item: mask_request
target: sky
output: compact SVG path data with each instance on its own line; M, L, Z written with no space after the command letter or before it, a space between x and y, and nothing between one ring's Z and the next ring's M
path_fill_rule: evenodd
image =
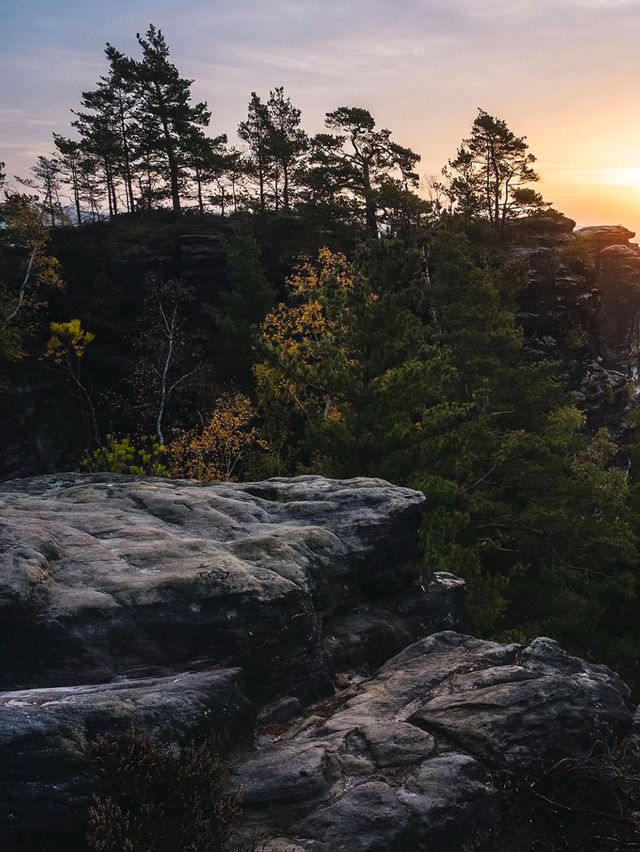
M213 113L212 134L227 132L233 140L237 123L243 119L251 90L263 95L279 84L303 112L303 124L309 132L322 131L324 114L340 106L361 106L370 109L379 126L390 128L396 141L421 153L420 175L438 174L469 131L478 107L505 120L514 133L526 136L541 176L540 190L548 201L582 225L620 223L640 233L640 0L178 0L0 0L0 159L6 162L8 175L26 175L37 155L52 150L52 132L70 135L71 109L78 107L81 91L91 89L106 66L103 52L106 41L130 55L137 55L136 32L144 32L151 22L163 30L174 62L184 75L194 79L194 99L207 100Z

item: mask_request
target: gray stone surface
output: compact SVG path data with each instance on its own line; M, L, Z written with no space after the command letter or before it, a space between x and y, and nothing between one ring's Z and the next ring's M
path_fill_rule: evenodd
M0 666L5 690L0 695L0 847L17 852L74 852L81 849L88 803L101 784L90 764L90 743L97 733L125 733L131 725L176 744L204 736L233 757L232 789L243 791L245 808L240 837L267 833L265 852L400 852L442 849L495 850L496 831L510 831L501 777L550 760L585 758L603 738L629 736L637 718L627 689L610 670L572 658L547 638L525 647L474 640L442 627L455 627L465 585L450 574L420 578L417 534L423 495L376 480L332 481L317 477L217 486L129 477L71 475L9 482L0 487ZM520 839L536 837L536 823L526 820L526 832L501 849L518 850Z
M492 644L449 631L416 642L385 664L373 678L351 689L350 694L311 709L305 723L298 723L284 733L260 737L255 753L236 762L234 784L245 791L245 833L259 826L273 834L267 850L312 850L316 852L406 850L493 849L495 826L509 819L498 778L501 770L521 770L547 759L583 758L607 735L623 737L631 732L635 713L628 690L610 670L571 657L549 639L537 639L529 646Z
M457 621L464 584L444 574L422 584L418 532L423 495L376 480L333 481L311 476L260 483L201 485L193 482L106 475L68 474L8 482L0 485L0 682L5 691L0 694L0 848L32 850L80 848L89 799L99 782L90 766L90 742L99 732L124 733L131 725L177 744L205 732L218 749L245 747L253 734L256 712L267 703L261 722L281 725L301 710L301 704L333 692L337 664L363 673L417 637ZM291 761L300 768L294 788L281 796L306 795L318 785L314 768L323 755L318 748ZM364 624L367 642L358 633Z
M99 682L119 676L160 675L221 665L243 667L250 692L264 702L283 694L306 700L332 690L334 671L343 669L345 653L351 666L379 663L411 641L433 630L453 625L461 591L434 579L426 589L421 585L418 531L423 494L369 478L342 482L311 476L257 483L203 485L191 482L120 477L106 474L33 478L0 484L0 685L6 689ZM334 619L341 647L323 646L323 637L331 637ZM357 633L365 621L371 643L361 643ZM374 647L379 639L383 656Z
M83 840L91 794L100 791L102 785L91 763L91 745L97 734L123 735L133 727L163 741L180 744L207 736L215 750L225 753L232 742L237 747L250 744L254 731L255 709L245 694L241 671L236 669L133 680L108 684L27 690L0 693L0 850L71 850L83 848Z

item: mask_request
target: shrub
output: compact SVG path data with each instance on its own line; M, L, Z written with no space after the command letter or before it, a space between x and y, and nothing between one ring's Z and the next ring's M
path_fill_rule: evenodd
M142 436L136 439L135 445L128 436L118 440L115 436L110 434L106 437L106 442L85 457L81 464L81 470L89 472L102 472L125 473L139 475L168 476L168 470L164 462L167 450L162 446L151 436Z
M560 849L575 852L615 852L640 848L640 751L635 740L599 742L585 758L563 758L556 760L546 760L501 774L505 798L504 818L496 825L491 847L492 852L509 852L525 848L534 852L555 852Z
M257 416L249 399L245 395L225 393L218 397L210 418L201 428L179 433L168 446L170 471L173 476L197 479L204 482L219 481L234 481L241 478L248 460L266 448L256 424Z
M228 772L226 763L212 752L206 743L189 745L184 748L162 744L133 728L125 737L98 736L93 745L94 761L112 795L105 798L97 797L90 809L87 845L91 852L198 852L252 852L256 845L235 845L230 839L241 813L241 798L239 794L229 795L224 791Z

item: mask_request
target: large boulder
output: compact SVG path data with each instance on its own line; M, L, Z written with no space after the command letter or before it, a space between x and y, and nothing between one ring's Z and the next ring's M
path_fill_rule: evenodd
M331 691L337 668L376 665L418 637L456 624L463 583L437 576L425 585L421 577L418 531L424 495L374 479L335 481L313 476L256 483L203 485L192 482L102 475L66 475L8 482L0 486L0 687L6 689L96 683L124 675L138 677L223 666L244 668L251 696L262 703L284 694L306 701Z
M507 237L520 245L533 246L539 245L548 247L565 244L570 237L576 225L574 221L555 210L513 220L507 224Z
M597 255L602 250L610 246L617 245L628 245L630 240L635 236L634 232L620 225L600 225L583 227L575 230L574 235L580 238L586 243L593 253Z
M244 793L244 814L237 839L265 835L265 850L308 852L456 849L514 850L535 847L543 831L539 819L524 812L516 819L505 792L505 776L528 780L534 767L589 761L601 742L631 735L636 713L626 688L610 670L571 658L548 638L526 646L479 641L441 627L455 627L465 584L449 574L421 576L418 530L424 495L371 479L337 481L311 476L254 483L213 485L119 476L76 474L10 482L0 486L0 670L5 690L0 695L0 847L22 852L74 852L82 848L91 794L107 792L91 761L91 742L98 733L124 734L132 728L177 745L205 736L234 762L230 790Z
M507 791L509 783L528 789L534 783L540 802L550 796L544 778L564 765L574 770L570 785L592 784L599 747L632 735L637 713L625 685L605 666L590 665L565 653L550 639L537 639L528 646L481 641L447 630L414 643L383 665L373 677L355 682L345 690L310 707L292 721L261 717L263 726L254 731L255 716L238 670L220 670L91 686L9 692L0 696L0 847L17 852L80 852L92 793L107 793L91 762L91 741L97 733L125 734L132 724L165 742L181 744L206 732L221 751L231 743L244 748L233 758L229 792L242 792L243 812L237 840L262 836L265 852L392 852L452 849L517 852L553 842L543 812L529 811ZM612 795L604 778L595 804L603 813ZM591 812L577 808L578 829L587 839ZM553 814L567 805L550 802Z
M310 476L255 483L213 485L122 476L73 474L12 481L0 486L0 689L0 847L15 850L81 849L90 795L101 787L91 761L91 742L97 733L123 734L132 726L169 742L182 743L206 733L218 751L250 745L256 716L281 723L298 713L303 703L334 692L336 680L348 686L415 639L458 622L465 583L447 574L422 577L418 533L424 495L374 479L339 481Z
M303 720L287 730L264 731L253 754L237 761L234 785L244 790L246 835L258 828L273 835L267 849L317 852L457 849L480 850L539 848L534 841L546 840L542 824L519 823L504 794L504 772L521 777L534 767L587 760L607 737L628 737L636 715L626 687L607 667L589 665L565 653L550 639L537 639L527 647L481 641L446 631L417 642L386 663L375 676L335 701L314 707Z

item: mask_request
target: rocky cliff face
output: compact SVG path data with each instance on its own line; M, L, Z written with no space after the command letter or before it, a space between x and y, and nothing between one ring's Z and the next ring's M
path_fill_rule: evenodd
M71 475L24 480L0 485L0 606L3 614L0 641L0 685L5 689L107 681L117 676L155 675L215 665L241 666L249 676L250 688L262 698L289 691L306 700L329 692L337 665L377 664L435 626L445 626L462 584L434 581L435 596L422 584L417 533L423 494L367 479L339 482L312 476L289 480L205 486L186 481L138 480L132 477ZM452 603L440 607L443 596Z
M55 815L52 822L79 818L72 803L87 800L86 766L82 768L82 750L100 728L121 730L133 720L181 740L212 713L220 742L242 740L255 709L285 696L295 708L334 691L334 676L349 671L366 674L418 637L457 624L464 584L446 575L421 578L418 530L423 494L375 480L332 481L317 477L215 486L168 480L137 480L132 477L67 475L10 482L0 486L0 684L0 763L12 768L0 794L0 837L13 837L14 848L36 848L18 843L13 836L30 826L28 808Z
M512 235L514 242L506 254L507 259L525 264L527 285L520 299L518 318L526 333L528 350L532 358L549 358L560 363L560 377L574 389L577 404L586 413L591 429L607 424L617 436L623 434L625 416L635 404L640 338L640 246L630 242L634 233L620 226L595 226L574 230L574 222L565 218L544 218L520 222Z
M242 789L246 806L240 835L267 832L266 850L332 850L528 849L544 829L543 821L525 811L516 815L505 791L504 774L520 774L544 761L585 760L604 739L630 736L637 717L626 688L611 671L570 658L548 639L526 646L481 642L456 632L464 583L449 575L421 576L417 534L423 495L376 480L331 481L318 477L216 486L128 477L71 475L15 481L0 486L0 677L0 849L63 852L81 849L88 802L101 785L90 762L91 742L98 732L125 733L132 725L168 742L183 743L204 733L234 761L231 789Z

